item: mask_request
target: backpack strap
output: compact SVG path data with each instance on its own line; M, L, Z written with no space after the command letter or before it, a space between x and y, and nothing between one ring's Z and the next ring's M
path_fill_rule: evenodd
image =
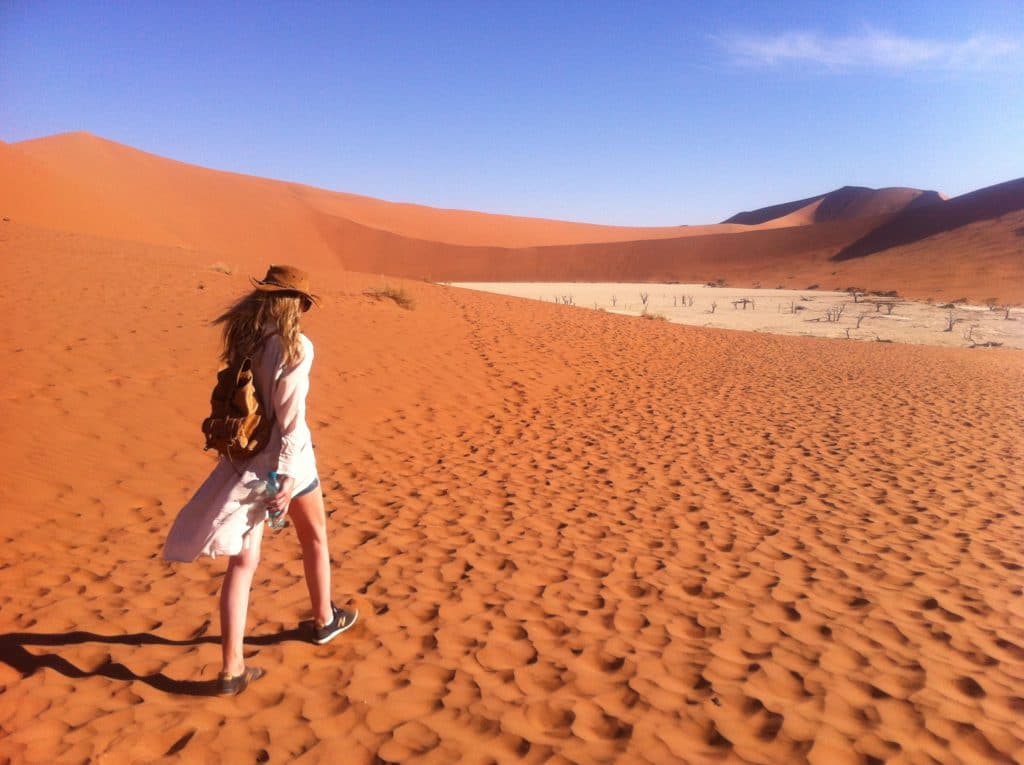
M234 462L231 455L230 449L227 449L224 454L236 475L241 479L243 475L243 472ZM250 370L252 367L252 361L253 355L250 355L243 358L241 361L240 367L245 365L247 362L250 366Z
M248 362L253 372L255 380L256 365L255 361L262 358L262 354L265 348L267 340L271 337L280 334L275 330L272 332L265 334L261 341L252 353L242 359L243 364ZM270 391L271 401L266 401L259 397L259 393L258 386L256 391L261 405L268 418L268 435L272 430L276 420L276 410L273 404L272 398L273 392L273 383ZM226 456L234 471L241 478L242 472L231 458L230 451L224 456Z

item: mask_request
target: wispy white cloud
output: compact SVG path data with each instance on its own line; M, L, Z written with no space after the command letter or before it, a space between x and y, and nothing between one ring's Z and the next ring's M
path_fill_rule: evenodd
M744 64L767 66L788 63L808 63L835 69L871 68L900 70L920 68L969 69L983 68L1019 51L1022 45L1018 40L990 35L978 34L959 40L937 40L904 36L874 29L866 29L863 33L845 36L830 36L810 31L791 31L773 35L735 34L718 37L717 42L737 61Z

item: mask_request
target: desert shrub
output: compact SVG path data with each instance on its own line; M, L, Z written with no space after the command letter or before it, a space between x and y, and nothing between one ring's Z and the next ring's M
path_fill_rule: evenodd
M367 290L362 294L379 300L390 299L394 301L398 306L407 310L412 310L415 306L415 301L403 287L395 287L385 284L383 287Z
M223 262L217 261L219 262L214 263L209 266L209 270L227 275L233 275L235 268Z

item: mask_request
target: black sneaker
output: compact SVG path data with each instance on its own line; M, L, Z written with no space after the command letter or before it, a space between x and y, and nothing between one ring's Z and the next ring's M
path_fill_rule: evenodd
M321 627L314 626L314 642L321 645L327 643L335 637L353 626L356 622L358 618L358 610L352 611L338 608L332 604L332 609L333 617L330 622Z

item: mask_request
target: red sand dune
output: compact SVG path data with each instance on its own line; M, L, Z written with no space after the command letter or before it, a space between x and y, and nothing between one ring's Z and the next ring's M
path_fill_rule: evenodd
M366 228L387 230L406 237L457 244L509 247L684 236L710 227L629 228L431 208L418 205L395 203L289 183L206 169L170 160L84 133L70 133L9 145L10 152L56 170L66 178L90 187L101 201L113 203L115 210L141 210L144 218L159 218L164 236L156 237L151 229L135 230L133 221L106 220L94 222L95 232L163 244L174 243L173 237L230 249L234 226L263 222L261 233L272 225L287 232L308 227L318 215L343 217ZM54 221L45 195L24 196L19 207L27 222ZM723 230L740 230L740 226L726 226Z
M934 193L907 189L867 190L848 187L816 198L744 214L761 223L655 228L614 227L449 210L393 203L288 183L210 170L165 159L80 132L0 146L0 204L6 217L32 225L206 252L218 259L254 267L299 253L312 267L340 262L348 269L438 281L505 280L532 281L710 281L723 278L733 285L884 289L912 297L965 297L979 301L993 296L1005 303L1024 303L1024 268L1019 235L1024 198L1018 181L945 202Z
M912 243L978 222L1019 213L1024 207L1024 178L974 191L938 205L910 206L863 238L851 244L834 258L838 261L863 257L899 246ZM1024 236L1019 228L1013 231L1019 236Z
M216 364L216 332L206 321L248 286L244 274L212 271L213 252L46 230L11 221L0 223L0 280L9 322L0 350L9 361L0 430L5 443L0 611L0 762L528 763L1009 763L1024 758L1021 688L1024 642L1020 619L1024 417L1024 354L790 338L685 327L412 282L401 283L417 301L412 312L361 295L377 278L323 266L314 275L326 306L306 318L317 352L309 410L329 512L337 596L361 608L362 623L325 648L307 643L297 625L310 616L292 531L268 535L250 609L248 659L268 675L235 700L203 696L220 664L215 600L224 561L170 567L157 557L170 520L211 466L198 434Z
M751 225L787 220L790 225L803 225L845 219L883 215L940 204L945 198L937 192L900 187L877 189L847 186L823 195L736 214L723 222Z

